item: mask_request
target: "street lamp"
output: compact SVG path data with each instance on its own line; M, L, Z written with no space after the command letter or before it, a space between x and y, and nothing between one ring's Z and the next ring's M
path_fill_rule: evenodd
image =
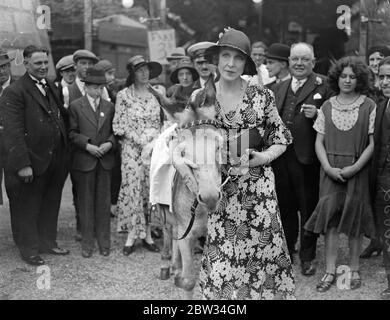
M259 4L264 0L252 0L254 3Z
M127 9L132 7L134 4L134 0L122 0L122 3L123 7L127 8Z

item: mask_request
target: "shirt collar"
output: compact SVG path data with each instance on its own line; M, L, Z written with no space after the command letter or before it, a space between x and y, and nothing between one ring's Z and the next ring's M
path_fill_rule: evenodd
M202 87L203 89L207 80L202 79L204 78L199 77L201 89Z
M96 110L95 111L95 106L94 102L97 101L97 105L101 104L100 103L100 98L95 99L90 96L91 95L86 94L86 98L87 97L89 102L91 106L94 110L95 112Z
M29 74L30 78L37 84L40 83L46 84L46 82L47 84L46 79L42 78L44 79L39 80L35 77L33 75Z
M300 81L301 85L300 84L301 88L306 82L308 78L298 80L298 79L293 76L292 78L292 82L295 82Z
M85 89L84 91L85 86L85 83L81 81L82 80L78 77L77 76L75 82L79 89L82 94L85 95Z
M10 76L8 79L2 86L3 89L7 88L10 84L11 78Z

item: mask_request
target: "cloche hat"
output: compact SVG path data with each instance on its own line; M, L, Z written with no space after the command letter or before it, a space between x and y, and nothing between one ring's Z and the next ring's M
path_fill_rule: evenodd
M193 80L194 81L195 81L199 78L199 74L198 73L191 62L187 56L187 59L184 59L180 61L177 67L172 73L170 77L171 82L174 83L179 83L178 74L178 72L182 69L187 69L191 72Z
M246 63L243 74L249 75L253 75L257 74L257 70L256 65L251 56L251 46L249 38L241 31L231 28L227 28L224 33L220 34L220 38L216 44L206 49L205 56L207 60L211 63L215 63L214 59L222 47L227 47L235 49L243 53L247 57Z
M146 61L142 55L138 55L131 57L128 61L127 66L127 70L136 72L135 71L144 66L148 66L148 67L150 71L150 79L152 79L158 77L162 72L162 67L160 63L152 61Z

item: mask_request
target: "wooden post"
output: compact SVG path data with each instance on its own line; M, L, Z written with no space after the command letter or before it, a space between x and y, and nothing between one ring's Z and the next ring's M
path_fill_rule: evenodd
M360 13L359 32L359 55L363 58L367 57L366 56L367 50L367 42L368 21L364 22L362 20L363 15L366 18L363 20L368 20L365 3L365 0L360 0Z
M164 29L165 27L166 29L166 17L167 13L166 6L166 0L161 0L161 9L160 13L161 21Z
M90 51L92 51L92 0L84 0L84 48Z

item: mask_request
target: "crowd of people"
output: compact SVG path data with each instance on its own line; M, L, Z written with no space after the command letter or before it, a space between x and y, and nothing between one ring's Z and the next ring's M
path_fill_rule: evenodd
M390 49L384 45L370 48L366 61L356 56L347 56L333 62L324 75L313 72L316 62L312 45L302 42L289 46L280 42L268 46L259 41L252 44L244 33L228 27L216 42L198 42L186 49L178 47L167 58L169 66L165 84L150 83L162 74L163 66L140 55L130 57L126 66L128 77L123 86L115 78L115 69L110 61L100 59L92 52L82 49L60 59L56 65L58 77L56 83L48 79L49 53L45 48L30 45L23 50L25 75L14 82L10 72L12 60L6 51L0 50L0 183L3 177L10 208L13 239L24 261L34 266L46 264L40 254L67 255L69 251L57 245L56 236L63 186L69 174L71 179L76 222L75 239L81 243L81 256L89 259L93 254L96 240L101 256L110 255L110 226L112 216L116 217L118 232L128 233L122 254L129 256L134 252L137 239L151 252L161 251L154 241L160 230L152 228L156 204L169 205L172 174L164 176L163 183L154 181L156 162L162 161L168 137L187 116L178 116L188 111L188 104L210 79L214 79L216 92L215 119L224 130L249 130L264 143L248 149L240 160L248 165L249 170L239 170L233 165L222 171L223 188L219 207L210 213L199 281L202 294L206 299L294 299L295 286L292 265L298 249L302 275L310 277L316 273L317 238L322 234L325 240L325 268L315 290L325 292L335 284L339 234L349 237L351 291L362 286L358 260L382 253L389 287L380 296L390 300L390 139ZM162 106L162 99L174 99L183 103L172 112L179 120L175 122ZM363 252L363 236L372 240ZM156 190L163 185L170 190Z

